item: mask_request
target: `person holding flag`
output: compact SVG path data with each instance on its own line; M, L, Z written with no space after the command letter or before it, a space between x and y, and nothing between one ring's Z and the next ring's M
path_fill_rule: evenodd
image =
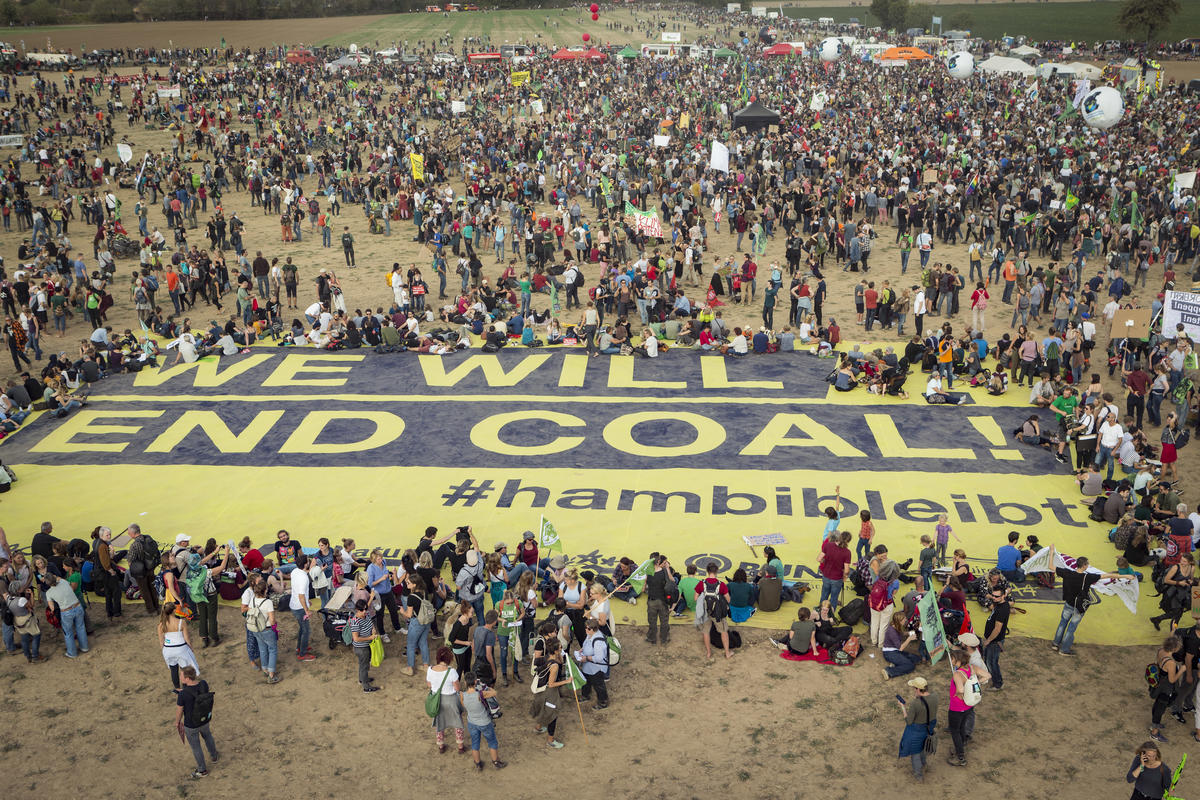
M589 618L586 622L586 634L582 647L574 652L575 661L580 663L579 669L587 683L579 694L579 700L588 701L594 689L597 701L593 709L602 710L608 707L609 699L605 680L609 662L609 650L605 635L600 629L600 624L597 619ZM575 672L575 665L571 664L573 679Z

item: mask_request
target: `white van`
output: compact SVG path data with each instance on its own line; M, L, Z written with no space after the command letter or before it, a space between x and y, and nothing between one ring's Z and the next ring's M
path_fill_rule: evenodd
M690 46L683 45L667 44L650 43L641 45L641 56L648 58L662 58L664 59L677 58L682 50Z
M503 58L512 58L515 56L525 56L532 57L533 51L531 47L523 45L514 45L506 44L500 46L499 52Z

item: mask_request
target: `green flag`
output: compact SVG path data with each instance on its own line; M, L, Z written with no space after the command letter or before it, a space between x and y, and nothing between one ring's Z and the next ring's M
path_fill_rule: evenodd
M611 112L611 105L608 97L606 95L602 101L602 111L607 117Z
M587 682L573 658L568 654L564 659L566 663L571 682L571 687L575 692L583 689Z
M1066 194L1065 205L1067 209L1071 209L1078 205L1080 201L1076 195L1068 189Z
M562 543L553 525L543 516L540 523L538 543L540 548L544 549L548 552L553 552L554 550L563 551Z
M923 639L927 651L932 664L936 664L944 654L946 649L946 639L944 630L935 592L927 590L917 604Z
M1074 105L1068 104L1067 108L1063 112L1058 118L1057 121L1065 121L1070 119L1073 117L1078 115L1078 110Z
M638 593L641 594L646 580L653 571L653 566L652 559L646 559L631 575L626 582L634 586Z

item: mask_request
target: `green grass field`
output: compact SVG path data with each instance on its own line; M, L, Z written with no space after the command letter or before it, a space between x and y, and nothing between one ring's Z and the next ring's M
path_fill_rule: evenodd
M1105 0L1095 2L1047 3L940 4L933 7L946 21L957 12L966 12L973 19L970 28L973 35L987 39L994 39L1004 35L1024 35L1035 40L1080 40L1091 41L1127 38L1125 33L1115 22L1121 4ZM785 8L785 14L794 18L810 18L829 17L844 23L854 16L864 25L873 26L880 24L867 7L833 7L802 4ZM1166 41L1177 41L1187 37L1200 35L1200 0L1184 0L1181 11L1160 37ZM931 22L927 19L923 23L927 28Z
M374 44L377 40L382 48L392 44L400 47L405 40L414 46L419 40L427 43L447 34L457 41L466 36L490 36L492 44L546 42L556 45L583 46L582 33L590 33L593 42L608 42L606 21L629 21L633 17L628 13L603 14L599 22L592 22L590 15L571 9L547 9L543 10L510 10L495 12L462 12L450 14L416 13L390 15L379 21L356 31L327 38L317 42L325 45ZM612 41L641 43L641 37L612 31Z

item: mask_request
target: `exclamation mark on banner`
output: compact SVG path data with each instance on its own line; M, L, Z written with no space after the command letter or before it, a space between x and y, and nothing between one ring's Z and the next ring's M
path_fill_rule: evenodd
M974 416L967 419L976 429L991 445L996 445L990 451L993 457L998 460L1023 460L1023 456L1017 449L1006 447L1006 438L1002 430L993 418L989 416Z

